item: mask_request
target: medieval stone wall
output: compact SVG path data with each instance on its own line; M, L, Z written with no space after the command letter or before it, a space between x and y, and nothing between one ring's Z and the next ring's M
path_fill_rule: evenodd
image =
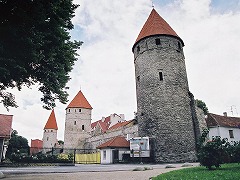
M136 78L137 106L139 129L139 136L148 136L154 140L154 154L156 162L175 162L194 161L196 160L195 149L195 138L190 103L189 91L184 56L182 48L183 44L178 38L171 36L152 36L141 40L135 45L133 50L134 54L135 72ZM155 39L159 39L160 43L158 46Z
M84 145L85 141L85 139L89 137L90 136L91 126L91 109L79 108L70 108L66 109L65 131L64 134L64 148L69 148L73 149L74 148L78 148L82 149Z
M57 142L57 130L53 129L44 129L43 138L43 148L50 148L54 147Z

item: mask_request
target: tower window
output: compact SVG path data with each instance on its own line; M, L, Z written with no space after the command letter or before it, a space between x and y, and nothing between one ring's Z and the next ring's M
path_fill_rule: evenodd
M161 43L159 38L155 39L155 41L156 45L160 45Z
M161 72L159 72L159 80L162 81L163 81L163 73Z
M140 47L138 45L137 47L137 53L141 52L140 51Z
M79 112L81 112L81 109L79 109Z
M182 43L178 42L178 50L180 51L182 48L181 44Z
M76 125L76 121L74 121L74 125Z
M140 81L140 76L137 76L137 81Z
M82 125L82 130L84 130L84 125Z
M234 138L233 130L229 130L229 134L230 138Z

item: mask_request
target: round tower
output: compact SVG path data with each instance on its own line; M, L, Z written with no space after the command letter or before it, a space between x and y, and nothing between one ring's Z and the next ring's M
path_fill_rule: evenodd
M196 160L195 151L195 140L193 123L190 104L189 90L186 70L183 49L184 43L182 40L163 18L153 9L150 15L144 25L133 46L132 50L134 54L134 58L136 82L137 104L137 115L139 126L139 136L148 136L151 138L153 157L156 162L183 162Z
M43 148L51 148L55 146L57 142L57 132L58 128L55 116L54 110L53 109L46 124L44 128L43 139Z
M76 149L74 148L82 149L84 148L85 140L86 138L90 137L91 127L91 114L92 108L91 106L81 91L78 92L78 93L66 108L65 133L64 131L64 148L69 149Z

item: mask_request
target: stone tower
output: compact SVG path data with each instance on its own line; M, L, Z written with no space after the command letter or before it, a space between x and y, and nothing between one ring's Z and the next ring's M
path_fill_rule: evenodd
M139 126L139 136L149 136L151 140L153 156L155 162L177 162L192 161L196 160L195 149L195 139L193 122L191 113L190 98L190 94L189 90L186 70L183 50L184 42L161 16L153 9L138 36L134 44L132 49L134 56L136 83L137 103L137 115Z
M64 131L64 148L73 149L75 148L84 149L85 139L90 136L91 128L91 114L92 108L91 106L81 91L78 92L78 93L66 108L65 133Z
M54 110L53 109L46 124L44 128L43 139L43 148L51 148L55 146L57 142L57 132L58 128L55 116Z

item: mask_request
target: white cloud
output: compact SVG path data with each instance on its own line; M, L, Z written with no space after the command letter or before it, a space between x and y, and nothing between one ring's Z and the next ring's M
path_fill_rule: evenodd
M132 46L149 14L151 10L151 1L141 0L123 0L119 1L103 0L78 0L77 2L80 6L73 21L76 26L83 28L74 33L75 37L79 31L79 40L83 40L84 43L79 52L80 56L79 61L77 61L71 74L71 80L68 84L69 88L69 100L72 100L81 87L84 94L92 106L93 110L92 117L93 121L99 120L103 116L107 116L113 113L124 113L127 119L133 118L133 113L136 109L135 77L133 55L131 51ZM159 6L158 1L155 1L155 8L158 12L171 26L183 40L185 43L184 51L186 59L186 63L190 90L198 99L205 101L211 112L220 114L224 111L230 112L230 106L235 105L240 114L240 98L239 93L240 85L239 81L240 77L240 55L239 51L240 43L240 26L239 22L240 16L240 11L226 11L222 13L213 10L212 4L210 0L175 0L165 6ZM32 91L24 88L22 92L16 94L17 100L19 105L19 109L11 109L10 114L14 115L13 127L22 135L29 139L42 138L43 128L51 112L43 109L40 100L41 94L33 87ZM64 129L65 111L66 106L58 103L55 112L59 128L58 137L63 140ZM7 113L3 107L0 107L2 113Z

